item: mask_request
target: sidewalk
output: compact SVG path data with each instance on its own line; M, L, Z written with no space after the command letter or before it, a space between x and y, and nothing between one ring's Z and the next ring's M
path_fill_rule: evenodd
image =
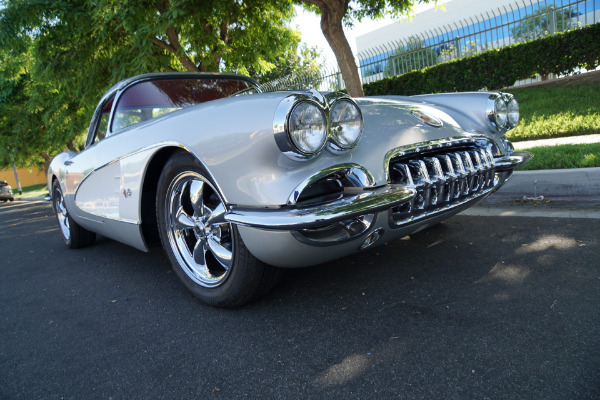
M535 147L543 147L560 145L573 144L583 144L600 143L600 134L591 134L593 135L588 135L565 137L561 138L536 140L517 142L513 142L514 149L520 150Z

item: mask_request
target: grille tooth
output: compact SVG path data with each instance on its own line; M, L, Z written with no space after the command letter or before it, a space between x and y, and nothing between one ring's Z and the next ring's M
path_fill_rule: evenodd
M478 152L476 151L470 151L469 153L473 161L474 171L475 169L475 174L473 178L473 184L472 191L478 191L483 188L484 184L485 176L484 177L485 170L484 168Z
M410 160L408 165L410 170L413 174L413 179L417 186L417 195L415 196L414 207L420 210L423 210L429 206L430 202L432 183L429 176L425 162L421 160Z
M438 158L432 157L425 157L424 160L428 170L432 184L430 195L430 205L436 205L449 200L446 198L446 187L447 179L444 174L441 163Z
M392 168L400 177L399 181L395 183L397 183L409 185L414 185L414 181L411 174L410 170L406 164L395 164Z
M417 192L414 198L399 206L392 208L392 221L397 225L434 214L441 211L458 206L490 192L498 182L495 176L495 164L493 156L490 150L473 146L466 149L441 149L426 156L417 153L410 156L406 156L390 163L390 176L393 184L403 184L414 188Z

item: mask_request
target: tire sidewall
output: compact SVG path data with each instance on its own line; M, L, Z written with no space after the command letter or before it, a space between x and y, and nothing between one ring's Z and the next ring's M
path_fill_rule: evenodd
M64 203L64 197L59 183L55 180L52 186L52 206L54 211L60 234L63 240L68 247L72 246L72 240L73 235L72 226L72 221L70 216L67 211L67 217L69 220L69 231L70 237L67 239L64 234L61 227L61 223L59 219L59 213L57 209L57 193L62 197Z
M178 277L193 294L204 302L210 305L226 307L240 305L250 300L258 285L252 284L257 274L262 274L260 267L261 263L251 255L241 239L237 228L234 224L230 224L233 244L233 262L230 270L226 278L220 285L213 287L205 287L191 279L184 270L176 256L169 240L167 219L168 215L168 192L175 178L185 172L191 172L198 173L212 185L214 190L218 191L217 186L203 167L193 156L185 153L177 153L169 159L164 167L158 182L156 204L158 228L163 247L174 270ZM216 193L219 197L223 200L221 193Z

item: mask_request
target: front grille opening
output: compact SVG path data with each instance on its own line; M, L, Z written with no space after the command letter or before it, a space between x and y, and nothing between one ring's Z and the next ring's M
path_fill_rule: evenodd
M393 208L391 213L393 222L397 225L429 216L443 210L459 206L473 199L489 193L497 186L498 182L496 175L494 157L490 150L478 147L475 143L448 148L440 148L419 152L404 154L391 160L389 170L390 183L406 185L415 189L417 193L413 199L406 203Z

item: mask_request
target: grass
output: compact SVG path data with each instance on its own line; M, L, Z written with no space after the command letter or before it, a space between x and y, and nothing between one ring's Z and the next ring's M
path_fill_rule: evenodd
M508 132L507 137L514 142L520 141L583 135L600 133L600 83L572 86L562 85L558 86L548 85L509 90L514 94L520 106L520 114L521 118L518 127Z
M562 145L557 146L539 147L529 148L525 150L533 154L534 158L524 165L518 168L518 170L560 169L577 168L600 167L600 143L592 144Z
M22 193L23 194L19 195L16 187L13 187L13 193L16 198L23 197L38 197L42 196L44 197L48 195L48 190L46 184L36 184L38 185L33 185L22 188Z

